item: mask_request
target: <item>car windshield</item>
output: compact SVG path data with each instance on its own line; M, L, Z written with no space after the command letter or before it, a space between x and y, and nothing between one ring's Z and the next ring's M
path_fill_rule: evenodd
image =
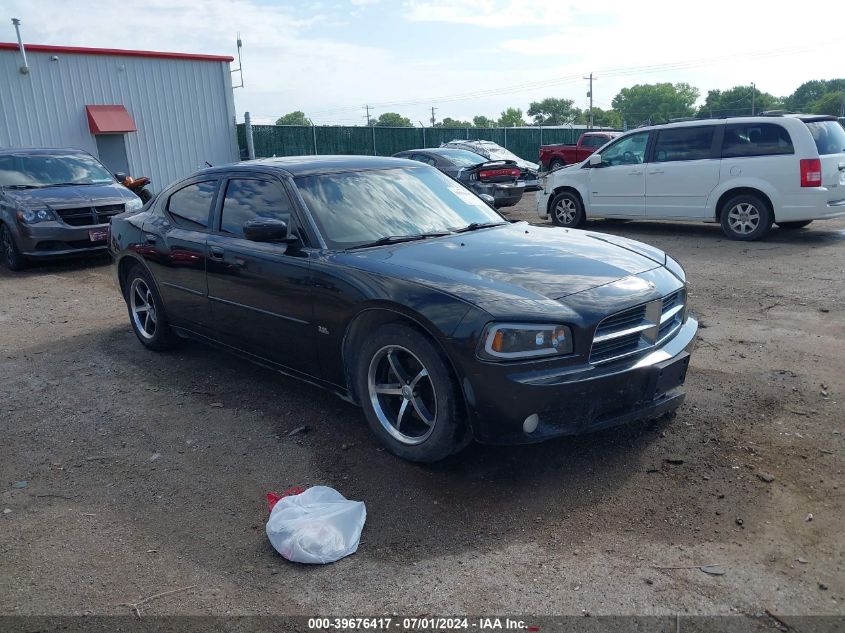
M443 148L433 152L449 160L455 165L459 167L468 167L477 165L488 161L489 159L476 153L467 150L461 149Z
M58 185L73 184L83 185L112 183L114 180L110 173L93 157L83 154L54 154L41 153L37 154L14 154L0 155L0 187L46 187Z
M502 223L502 217L468 189L435 169L428 167L420 167L327 174L296 178L296 185L329 247L335 249L343 249L371 243L383 238L421 235L442 232L476 223Z
M845 128L836 121L830 120L826 121L805 122L808 128L809 128L817 147L818 153L822 155L845 153Z

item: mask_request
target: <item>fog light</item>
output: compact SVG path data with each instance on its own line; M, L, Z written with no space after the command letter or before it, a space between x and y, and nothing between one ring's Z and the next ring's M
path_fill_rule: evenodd
M525 420L523 424L523 429L525 433L530 433L534 432L537 428L539 423L539 417L536 413L528 416Z

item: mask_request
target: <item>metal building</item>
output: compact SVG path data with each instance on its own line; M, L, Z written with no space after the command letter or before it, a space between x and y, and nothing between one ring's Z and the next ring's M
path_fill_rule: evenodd
M25 45L22 52L17 43L0 43L0 147L71 147L85 150L98 157L111 171L152 177L152 188L157 191L173 181L209 164L216 165L239 160L230 65L233 57L145 51L34 45Z

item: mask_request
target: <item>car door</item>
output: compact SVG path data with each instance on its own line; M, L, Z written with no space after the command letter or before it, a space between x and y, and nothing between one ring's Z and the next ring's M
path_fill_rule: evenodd
M645 209L645 159L649 136L648 131L631 134L621 138L601 152L601 164L590 167L589 190L590 202L586 211L587 216L643 216Z
M719 183L721 133L725 126L707 125L689 126L664 128L657 131L651 160L646 166L646 185L645 216L652 218L704 219L708 196Z
M292 234L297 235L299 225L287 189L279 179L255 174L231 174L222 185L214 229L208 240L208 292L216 331L221 341L233 347L309 375L317 375L317 363L315 358L308 253L298 244L255 242L244 239L243 224L251 219L266 218L281 219L288 223Z
M159 205L144 224L142 242L137 249L153 275L169 318L173 325L185 327L204 335L211 333L211 317L206 276L206 250L212 211L215 203L220 180L215 176L205 176L187 181L177 189L159 197L155 204Z

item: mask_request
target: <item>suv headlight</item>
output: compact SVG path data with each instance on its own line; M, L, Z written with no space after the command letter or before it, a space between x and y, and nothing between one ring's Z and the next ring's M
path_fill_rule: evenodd
M56 219L54 213L48 209L38 209L34 210L26 210L17 212L17 216L18 220L26 224L34 224L47 221L52 221Z
M144 204L140 198L136 197L128 201L125 205L125 210L128 212L137 211L141 209Z
M571 328L562 324L542 324L509 323L487 325L478 352L480 357L490 360L512 360L529 359L571 354L573 350Z

